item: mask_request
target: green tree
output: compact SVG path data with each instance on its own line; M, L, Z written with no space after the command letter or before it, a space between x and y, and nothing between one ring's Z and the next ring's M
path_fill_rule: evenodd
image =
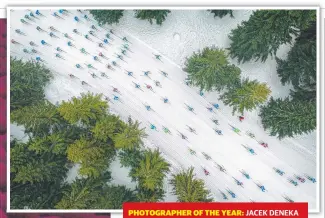
M38 102L34 105L23 107L20 108L11 112L11 122L20 125L24 125L26 133L31 133L35 136L45 136L56 128L60 128L60 126L65 124L63 119L57 110L56 106L45 100Z
M231 58L237 58L238 62L246 62L252 60L260 60L263 62L267 59L269 55L275 55L280 45L283 44L292 42L292 37L298 35L300 30L307 28L311 22L316 20L316 10L256 10L251 16L248 21L243 21L237 28L232 30L229 36L231 42L229 50Z
M121 133L117 133L114 137L113 139L115 148L130 148L137 147L141 145L142 145L142 138L146 137L147 135L144 130L146 129L144 128L140 129L140 123L137 121L133 122L132 119L128 126L126 126Z
M51 73L48 69L41 65L37 63L29 61L30 62L24 62L20 60L10 57L10 106L11 110L15 110L21 107L32 105L40 101L44 100L44 89L52 77Z
M313 22L310 27L302 31L299 37L295 39L295 44L289 52L286 61L276 57L277 65L277 72L280 78L283 85L287 83L291 83L294 87L294 91L292 91L292 97L297 98L301 100L316 100L316 81L317 77L316 70L316 57L317 59L316 50L316 22Z
M151 23L149 24L153 24L153 20L156 20L156 24L161 25L165 20L168 14L169 12L170 14L170 10L135 10L135 17L141 20L147 20Z
M105 184L111 180L111 176L109 172L105 172L107 173L102 174L97 178L76 179L67 189L63 191L63 196L61 200L56 204L55 209L84 209L91 208L98 199L102 192L103 188L102 188Z
M107 116L100 120L96 122L96 124L92 130L91 130L95 138L102 141L106 141L110 139L114 138L115 135L120 133L123 132L124 129L127 128L127 124L124 123L118 116L112 115L107 115Z
M144 158L144 155L142 150L141 150L137 147L133 147L135 148L130 148L126 149L124 148L119 150L119 159L122 167L129 167L131 168L129 174L133 181L137 180L136 179L135 177L131 177L135 174L136 169L139 168L141 160L145 159Z
M161 188L163 185L163 180L166 174L168 173L170 165L162 158L159 151L158 150L150 151L152 150L148 150L144 152L144 158L140 163L139 168L137 168L133 176L136 178L139 183L139 187L147 189L153 191L157 188Z
M20 143L15 140L11 142L10 156L10 160L11 164L10 171L14 182L25 184L28 183L34 183L50 181L54 181L59 178L65 178L67 171L65 165L66 157L62 156L55 155L51 153L45 153L37 154L29 150L30 140L27 144L23 143Z
M170 183L173 187L172 193L177 196L179 202L212 202L213 199L209 197L210 191L205 188L204 181L200 179L195 179L194 168L192 167L186 170L184 170L177 174L173 174Z
M214 17L218 17L217 16L220 18L224 18L223 17L229 14L231 18L235 17L233 15L233 10L207 10L214 14Z
M229 105L233 107L233 114L237 111L243 114L245 110L247 111L251 111L266 101L267 101L269 95L270 95L271 91L267 85L266 83L260 83L256 80L250 81L246 78L236 87L230 89L221 95L220 98L227 105Z
M102 95L98 94L94 95L90 93L85 94L81 94L81 97L77 98L78 97L74 97L68 102L63 101L61 105L59 106L58 110L62 117L70 123L72 124L76 124L80 122L87 125L94 125L96 121L102 118L107 114L108 106L107 102L106 102L101 99Z
M75 163L79 163L81 166L79 170L79 174L91 177L96 177L100 176L103 171L108 168L110 161L112 161L115 155L115 152L113 148L107 144L99 141L93 140L88 140L84 138L80 138L82 139L77 140L67 148L67 156L69 160Z
M137 201L140 202L159 202L163 201L165 194L164 190L160 187L157 187L152 190L144 188L144 187L139 186L136 188L137 194L136 193L137 199Z
M269 129L271 136L276 136L280 139L287 137L294 137L294 135L299 134L308 133L316 129L316 103L314 102L293 101L292 99L290 102L289 98L281 99L275 99L271 98L267 105L261 108L260 115L264 129Z
M94 209L122 209L123 203L126 202L136 202L137 200L136 195L133 191L129 189L124 186L119 186L111 185L109 186L105 186L98 200L94 205L95 206L91 208Z
M198 86L202 90L210 91L214 89L219 91L227 87L231 87L235 84L240 80L240 76L241 70L237 67L235 65L231 65L227 59L227 56L224 50L216 48L204 48L202 52L194 53L191 57L187 58L184 69L188 74L188 80L192 86L193 85Z
M90 13L99 24L101 25L118 23L119 21L123 16L124 10L89 10Z

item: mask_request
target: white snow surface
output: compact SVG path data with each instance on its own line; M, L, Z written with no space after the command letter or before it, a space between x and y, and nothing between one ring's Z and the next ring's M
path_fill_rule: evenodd
M202 178L216 201L225 201L240 202L253 200L257 202L279 202L284 201L283 195L287 195L296 202L309 202L309 209L315 209L317 203L316 196L316 185L308 181L301 183L296 187L288 182L286 178L292 178L294 174L301 175L306 173L316 178L316 132L280 141L263 130L257 110L251 113L245 113L245 119L241 124L236 116L231 116L232 109L217 101L218 93L205 93L205 97L200 96L197 89L186 86L183 82L187 74L182 70L185 58L194 52L207 46L216 46L226 49L230 43L227 34L243 21L248 19L252 11L235 11L234 18L214 18L212 14L204 10L190 11L176 10L171 12L162 26L154 25L133 18L133 11L127 11L118 25L108 26L106 30L97 26L99 31L95 31L98 37L90 36L94 42L89 41L83 37L72 32L75 28L84 35L91 30L92 21L86 21L80 12L72 11L67 15L61 15L65 20L56 18L51 14L59 11L51 10L40 10L44 17L40 16L28 25L23 24L19 21L30 11L25 10L15 10L10 12L10 37L23 45L11 45L11 55L26 60L34 59L38 56L45 60L44 64L54 73L54 78L46 89L46 97L54 103L69 99L84 92L102 93L112 99L114 94L122 100L109 102L111 112L117 114L125 121L129 115L142 122L142 126L147 127L148 136L144 144L149 148L159 148L162 154L171 165L171 173L165 181L166 201L176 201L176 197L171 194L171 189L168 185L168 178L173 174L194 165L197 177ZM282 86L276 72L276 61L270 58L265 63L253 62L238 65L242 71L242 76L265 82L271 87L273 97L284 97L288 95L290 86ZM111 167L114 183L134 187L126 172L116 160ZM123 61L118 59L116 54L120 54L124 35L130 42L130 50ZM104 39L110 28L114 29L115 33L112 37L111 45L105 45L105 49L99 47L98 43ZM269 150L263 147L244 133L247 131L253 132L258 140L263 140L269 144ZM42 54L25 54L23 48L31 50L30 41L34 41L39 46L34 48ZM212 113L205 108L211 106L209 102L218 102L221 109ZM55 34L61 38L51 38L48 33L51 25L61 32ZM92 58L100 52L104 53L110 60L101 59L102 64ZM67 33L73 38L72 42L76 47L69 47L62 33ZM278 53L278 57L285 57L290 47L283 45ZM66 60L55 58L56 46L61 48L67 53L60 53ZM115 71L109 70L104 66L114 60L121 66L115 67ZM215 162L222 165L227 169L227 174L220 172L215 166ZM254 149L257 155L252 155L240 145L247 145ZM281 168L286 174L282 177L274 172L273 167ZM194 106L196 116L186 109L184 103ZM229 125L237 126L241 131L240 135L234 133ZM262 192L254 183L262 183L268 191ZM250 174L251 179L247 179L239 172L243 169ZM197 135L189 132L186 125L196 128ZM226 191L227 187L238 196L233 199ZM173 134L169 135L163 132L162 126L168 127ZM153 80L160 80L162 88L154 87ZM189 140L182 140L177 131L183 132ZM151 71L151 79L143 76L143 71ZM209 154L213 160L205 160L201 152ZM243 182L243 187L237 186L233 177ZM222 129L223 137L214 132L214 128ZM166 95L169 99L171 104L164 104L162 99ZM162 54L162 61L156 60L153 54ZM133 82L139 83L143 91L135 89ZM93 65L97 70L88 70L85 63ZM162 76L158 70L168 72L168 79ZM27 36L17 34L14 29L21 29ZM145 84L152 84L154 92L146 89ZM218 118L220 125L216 126L210 119ZM146 111L144 104L150 105L154 111ZM227 194L228 200L223 200L220 190ZM35 26L39 26L48 32L38 32ZM80 53L80 48L85 48L89 55ZM209 177L204 174L202 166L210 172ZM132 71L135 78L128 76L125 71ZM42 39L52 46L41 46ZM120 94L113 93L113 87L119 88ZM189 148L196 150L196 155L189 154ZM157 127L157 131L149 129L151 123ZM100 72L105 72L110 78L101 77ZM82 22L76 22L73 17L77 15ZM83 65L83 69L76 69L75 64ZM71 73L78 77L73 79L67 75ZM15 129L11 125L11 134L15 135ZM89 74L94 72L98 77L94 78ZM89 85L81 85L81 81L86 81Z

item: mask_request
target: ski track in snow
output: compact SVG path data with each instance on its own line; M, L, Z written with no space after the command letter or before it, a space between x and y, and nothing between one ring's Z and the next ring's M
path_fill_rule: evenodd
M58 19L51 15L55 10L41 11L46 17L40 17L34 22L29 20L30 26L22 24L19 20L27 14L27 10L16 10L11 12L10 19L11 37L25 46L11 45L11 55L25 60L29 60L39 56L46 61L45 65L54 72L54 78L46 90L46 97L53 103L69 100L72 96L79 96L83 92L102 93L112 99L114 94L119 96L122 102L113 100L109 103L111 112L117 114L124 120L129 116L142 122L142 126L147 128L148 138L144 140L146 148L159 148L162 154L171 165L171 173L167 176L194 165L196 175L205 181L206 186L211 190L212 195L216 201L224 201L219 190L225 192L227 187L238 196L234 199L228 194L229 201L284 201L282 195L286 194L296 201L308 201L310 210L316 207L316 185L308 181L295 187L287 181L287 177L291 177L295 174L301 175L305 172L315 177L316 171L316 148L311 145L301 145L297 139L285 139L281 141L266 134L258 120L257 112L248 113L243 123L239 122L237 118L232 116L230 108L219 102L220 108L212 113L205 108L217 99L215 93L205 93L205 98L200 96L197 89L186 86L183 82L186 76L179 65L185 57L172 58L177 64L163 54L162 61L154 60L154 54L160 53L151 47L153 43L141 42L142 38L134 34L135 28L123 28L123 24L130 26L126 19L146 25L134 18L129 18L131 12L126 12L119 26L115 26L116 32L110 45L105 45L105 49L99 48L98 44L109 32L97 26L100 31L95 31L99 38L91 37L95 42L90 42L82 36L76 35L71 31L75 28L83 34L89 34L90 26L96 23L82 19L83 23L77 23L72 17L77 16L81 19L81 13L74 11L62 20ZM196 30L191 30L186 40L179 45L173 45L173 51L202 36L206 44L210 39L202 34L198 35L194 34L201 31L198 26L193 25ZM122 62L115 55L121 53L122 39L125 35L130 41L130 50ZM49 32L51 24L62 33L55 33L60 39L51 38L48 33L37 32L36 25ZM23 48L31 49L28 41L33 41L39 46L34 48L43 54L38 55L23 53ZM242 21L237 18L229 20L232 25L227 25L218 33L228 32L228 26L234 28ZM171 19L182 20L189 17L184 11L180 11L175 14L171 13ZM174 201L177 199L170 193L171 189L166 179L165 186L167 191L165 199ZM100 52L106 55L110 60L101 59L102 63L95 61L92 57ZM115 67L115 71L109 70L104 65L114 60L119 64L121 68ZM68 53L61 53L65 60L55 58L56 46L61 48ZM218 47L226 47L229 43L226 36L222 34ZM247 145L255 150L258 155L252 155L240 145ZM171 31L168 26L173 24L167 19L162 28L162 32ZM263 193L253 182L261 182L266 188L268 192ZM251 66L257 65L260 67L263 63L251 63L238 66L247 70ZM214 161L226 168L227 174L220 172L215 166ZM253 177L249 181L238 171L242 169L246 171ZM281 177L274 172L273 167L277 167L283 170L286 174ZM204 26L202 19L212 19L209 15L192 16L201 18L197 21ZM266 141L269 145L269 149L263 148L256 140ZM252 139L245 134L246 130L252 132L256 135L257 139ZM244 183L244 188L237 186L232 176ZM162 49L163 43L156 46L164 54L168 53L166 46ZM234 133L229 125L237 127L241 130L240 135ZM184 103L190 105L194 108L196 115L187 110ZM162 129L162 125L168 127L171 131L171 135L165 134ZM223 136L219 136L214 132L213 127L223 130ZM176 131L179 131L188 137L188 141L182 140ZM196 129L197 135L190 133L187 129L187 125ZM98 70L88 70L83 63L91 64ZM155 87L153 80L157 80L161 82L163 88ZM165 96L169 98L171 104L164 104L161 98ZM139 90L134 87L133 81L139 83L144 91ZM169 73L169 79L160 74L159 69ZM18 35L14 29L21 29L27 36ZM67 33L73 37L74 41L64 38L63 33ZM143 76L143 71L151 71L150 79ZM39 42L43 39L53 46L44 46ZM155 93L145 88L145 84L151 84ZM211 156L212 160L205 160L202 151ZM154 111L147 111L143 104L149 104ZM112 86L120 89L121 95L113 92ZM128 76L125 70L134 72L135 78ZM220 125L215 125L210 119L218 118ZM245 10L242 14L244 19L248 19L249 13ZM76 48L68 47L67 41L72 41ZM202 166L210 172L209 177L204 174ZM104 72L108 75L109 79L100 76L100 72ZM189 148L196 150L196 155L190 155ZM81 47L91 54L87 55L80 52ZM158 131L150 130L150 124L154 124ZM75 64L83 65L83 69L76 69ZM89 85L81 86L81 80L86 81ZM207 26L211 29L217 28L208 22ZM73 79L67 75L71 73L78 77ZM139 36L150 27L145 26ZM94 73L99 77L93 78L89 73ZM197 11L192 11L196 14L203 12ZM118 169L118 165L114 162L114 166ZM181 19L174 18L179 15ZM119 177L116 181L122 181Z

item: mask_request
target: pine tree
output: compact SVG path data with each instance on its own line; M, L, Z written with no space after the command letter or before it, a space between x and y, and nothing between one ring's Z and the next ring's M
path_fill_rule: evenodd
M40 154L46 152L50 152L55 154L59 154L63 155L66 154L66 150L68 145L71 141L68 139L66 139L64 135L60 133L53 133L55 134L48 135L44 137L37 137L32 139L30 144L29 145L28 149L33 151L37 154Z
M65 123L63 119L57 110L56 106L45 100L43 100L33 105L22 107L11 112L11 122L24 126L26 133L31 133L35 136L45 136L51 132L55 128L60 128Z
M300 35L296 40L295 44L289 52L286 60L276 58L277 64L277 72L280 78L283 85L287 83L291 83L295 89L291 93L292 97L297 98L303 100L316 100L316 55L316 22L313 22L311 26L303 31L302 31Z
M168 14L169 12L170 14L170 10L135 10L135 17L141 20L147 20L151 23L149 24L153 24L153 20L156 20L156 24L161 25L165 20Z
M294 135L299 134L308 133L316 129L316 106L315 102L308 102L289 100L289 98L281 99L275 99L271 98L267 105L262 107L260 115L262 120L263 128L269 130L272 136L276 136L280 139L287 137L294 137Z
M140 129L140 123L137 121L133 122L133 120L127 127L123 129L121 133L117 133L113 138L113 140L115 148L130 148L137 147L141 145L142 145L142 138L145 138L147 135L144 130L145 128Z
M240 80L240 76L241 70L237 67L235 65L231 65L227 59L227 56L224 50L216 48L204 48L202 52L194 53L191 57L187 58L184 71L188 72L188 80L191 85L198 86L202 90L211 91L214 89L219 91L227 87L231 87L235 84Z
M101 174L98 178L90 178L76 179L67 189L63 191L63 196L61 200L57 204L55 207L57 209L87 209L92 207L98 200L103 190L104 185L111 180L111 176L109 172Z
M217 16L220 18L224 18L223 17L229 14L231 18L234 18L233 14L233 10L207 10L214 14L214 17L218 17Z
M92 130L91 130L95 138L102 141L106 141L109 139L115 138L114 137L115 135L120 133L123 132L124 129L127 128L127 124L126 124L122 121L121 121L119 117L114 115L107 115L107 116L100 120L96 122L96 124Z
M76 141L68 147L67 152L67 156L69 160L75 163L79 163L80 165L79 173L86 176L91 177L96 177L100 176L103 171L108 168L110 162L114 158L115 152L112 147L108 145L98 141L92 140L88 140L84 138L80 138L82 139Z
M136 195L133 191L129 189L124 186L118 185L119 186L111 185L109 186L105 186L97 202L93 205L92 209L122 209L123 203L128 202L136 202L137 200Z
M165 196L165 192L162 188L158 187L154 188L154 190L150 190L140 186L139 186L137 187L136 188L137 194L136 194L138 203L139 202L159 202L163 201Z
M266 101L271 92L271 91L268 86L264 83L260 83L256 80L250 81L246 78L238 86L231 89L230 89L220 96L220 99L227 105L229 105L233 107L233 114L237 111L243 114L245 110L247 111L251 111Z
M177 174L173 174L170 183L173 187L173 189L172 193L177 196L178 200L178 202L211 202L212 200L213 199L209 197L210 193L210 191L205 188L204 181L200 179L195 178L194 172L194 168L192 167L186 170L184 170Z
M275 55L280 45L287 43L291 43L293 36L297 36L301 30L310 25L310 23L316 19L316 10L259 10L252 13L248 21L244 21L237 28L232 30L229 36L230 40L232 41L229 49L231 58L237 58L238 62L246 62L252 60L260 60L263 62L267 59L269 55Z
M17 142L15 140L11 142L10 158L11 162L11 166L10 170L13 178L13 182L25 184L28 183L49 182L54 181L59 178L65 178L67 170L65 163L66 159L62 156L54 155L51 153L45 152L37 154L29 150L29 146L32 142L30 141L26 144Z
M120 149L119 154L119 159L122 167L126 167L131 168L129 172L129 176L131 177L133 181L136 181L136 178L132 176L134 175L137 168L139 168L141 160L145 159L144 158L144 155L142 149L141 151L139 147L133 147L135 148L124 149Z
M146 189L153 191L157 188L162 188L163 184L163 180L166 174L168 173L169 169L169 164L160 156L160 152L158 150L150 151L152 150L148 150L144 152L144 158L145 159L141 160L139 167L136 170L133 176L136 177L140 187Z
M44 100L45 95L44 93L44 89L52 77L52 73L48 69L41 65L37 63L30 61L26 62L10 57L10 107L12 111L21 107L28 106L32 105L40 101Z
M81 98L74 97L68 102L63 101L61 105L59 106L58 110L62 117L70 123L75 124L80 122L87 125L94 125L96 121L104 117L105 114L107 114L108 106L107 102L101 100L102 95L88 93L86 94L81 94Z
M99 25L103 25L108 24L108 25L116 23L118 23L121 18L122 18L124 11L125 10L89 10L90 14L92 14L94 18L99 24Z

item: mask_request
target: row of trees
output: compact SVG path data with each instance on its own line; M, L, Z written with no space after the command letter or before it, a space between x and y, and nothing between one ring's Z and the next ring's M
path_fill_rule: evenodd
M258 10L253 13L247 22L245 21L230 33L229 38L232 40L229 48L225 50L217 48L204 48L201 52L195 53L187 59L184 70L188 73L188 80L190 84L198 87L202 90L210 91L214 90L222 92L220 98L225 104L233 107L233 112L239 112L250 111L262 105L260 114L264 128L269 130L271 135L281 138L286 137L292 137L297 134L307 133L313 131L316 127L316 10L301 10L297 11L291 10ZM293 84L293 89L288 97L284 99L275 99L271 98L267 104L263 105L267 101L271 91L265 83L260 83L256 80L252 81L246 78L240 80L240 69L227 60L228 55L232 58L237 58L238 62L245 62L253 60L261 60L263 63L270 55L274 56L281 44L287 43L291 44L294 37L296 38L287 58L283 60L275 56L277 67L277 72L283 85L288 84ZM217 17L231 13L226 10L215 12Z
M119 23L119 21L123 16L124 10L89 10L90 14L92 14L94 18L100 25L109 24ZM135 12L135 18L142 20L148 20L152 25L155 21L156 24L161 25L166 19L168 15L171 11L169 10L134 10ZM233 10L207 10L214 14L214 17L219 17L221 18L229 14L230 17L234 17L233 14Z
M24 143L12 138L10 146L10 174L11 208L20 209L26 208L35 209L122 209L122 204L129 201L152 202L162 201L165 195L163 184L170 167L169 163L163 158L158 150L150 150L142 148L142 139L146 136L145 129L140 127L140 123L129 118L128 122L124 122L117 116L108 113L109 104L103 100L101 95L83 94L79 97L74 97L57 105L53 105L44 98L44 87L50 82L51 74L49 70L36 63L11 59L11 76L22 72L23 77L13 76L11 80L11 93L16 97L11 100L16 103L11 113L11 122L24 126L26 132L29 136L29 140ZM173 193L177 195L179 201L210 201L209 192L204 186L203 181L194 177L193 170L172 174ZM133 190L120 185L113 185L109 166L117 154L122 166L130 168L129 175L138 186ZM79 166L78 177L71 183L66 182L68 170L75 165ZM28 90L31 97L28 102L23 98ZM198 185L189 187L182 180ZM33 78L35 71L39 74L37 80ZM185 190L189 190L188 195L184 197ZM38 91L33 93L32 88Z

